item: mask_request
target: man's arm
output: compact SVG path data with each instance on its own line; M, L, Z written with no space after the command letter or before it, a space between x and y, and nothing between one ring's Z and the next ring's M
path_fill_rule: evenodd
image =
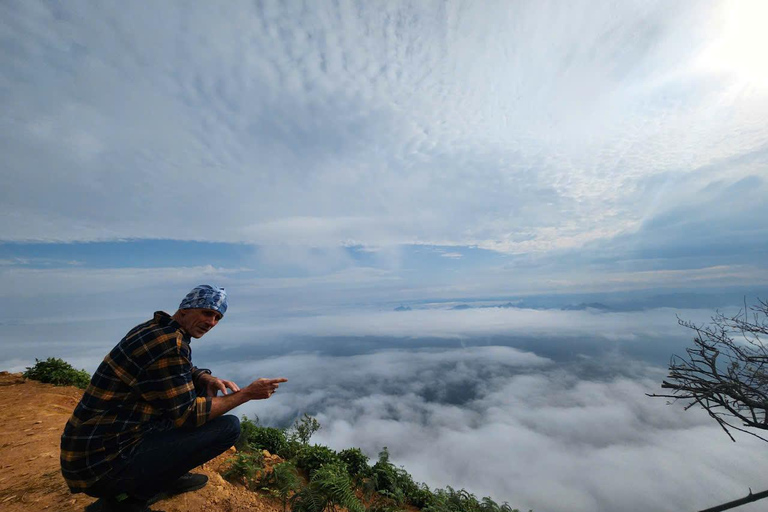
M279 383L288 381L284 378L266 379L262 378L255 381L244 388L224 396L213 396L212 403L208 419L212 419L222 415L234 408L249 401L269 398L275 391L279 387Z
M215 397L220 390L222 395L227 395L227 389L229 389L233 392L241 391L238 385L232 381L221 379L211 375L209 370L206 369L207 373L201 373L197 374L196 378L193 370L193 380L195 380L196 389L202 390L205 394L207 396Z

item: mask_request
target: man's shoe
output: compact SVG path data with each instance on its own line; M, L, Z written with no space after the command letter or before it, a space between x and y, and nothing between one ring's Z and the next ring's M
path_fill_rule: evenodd
M129 498L125 495L120 495L114 497L100 498L95 502L85 508L85 512L163 512L156 510L151 510L149 507L150 503L146 501Z
M169 485L169 486L148 500L147 505L150 505L158 501L169 498L173 496L187 492L194 491L202 488L208 483L208 477L204 475L191 473L188 472Z

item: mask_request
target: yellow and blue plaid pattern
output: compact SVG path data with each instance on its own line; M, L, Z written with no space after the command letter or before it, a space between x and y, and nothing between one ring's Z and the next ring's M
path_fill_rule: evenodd
M122 453L129 453L147 432L157 429L200 426L207 421L211 407L211 398L197 397L194 383L202 372L192 365L189 340L180 327L166 312L156 312L151 320L135 327L123 338L105 358L94 374L88 387L65 427L61 440L61 465L63 475L72 492L81 492L90 487L110 470L112 460Z

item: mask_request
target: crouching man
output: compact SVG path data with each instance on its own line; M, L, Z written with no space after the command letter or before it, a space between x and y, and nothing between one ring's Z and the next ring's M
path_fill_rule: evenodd
M95 372L87 389L66 425L61 440L61 465L64 478L73 493L83 492L100 499L87 510L130 512L148 511L151 503L168 496L202 488L208 480L204 475L188 473L192 469L224 452L236 442L241 431L238 417L223 414L248 401L269 398L285 379L258 379L241 390L234 382L213 377L209 370L197 368L191 362L191 338L201 338L220 321L227 309L227 297L224 289L202 284L195 288L184 298L173 316L160 311L150 320L135 327L108 354Z

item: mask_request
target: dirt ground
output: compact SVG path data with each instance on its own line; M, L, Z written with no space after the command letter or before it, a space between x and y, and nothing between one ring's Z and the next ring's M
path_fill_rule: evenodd
M61 475L59 463L59 440L65 424L82 395L82 391L73 387L59 387L23 379L22 375L0 372L0 509L4 512L28 512L32 511L79 512L96 499L81 494L71 495ZM235 448L193 471L209 476L209 484L202 489L159 502L152 506L153 510L163 510L167 512L185 512L193 510L211 512L255 511L262 512L282 512L282 507L278 501L270 497L252 492L239 485L226 482L220 475L235 452Z

